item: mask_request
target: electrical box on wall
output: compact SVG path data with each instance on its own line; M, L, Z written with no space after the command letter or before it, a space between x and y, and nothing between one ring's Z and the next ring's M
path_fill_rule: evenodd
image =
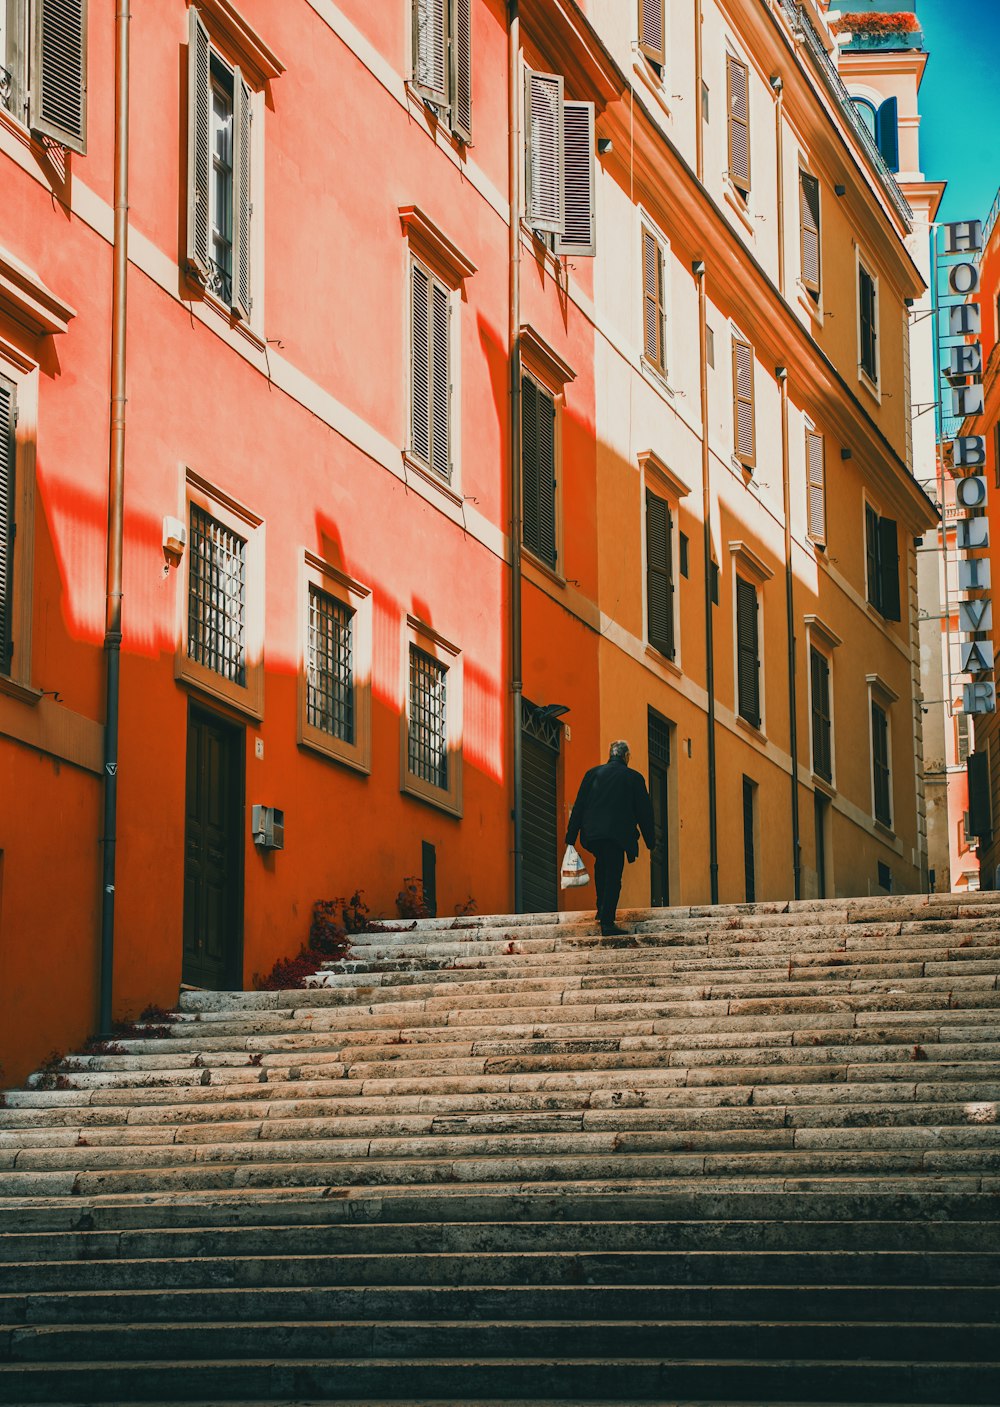
M252 831L254 844L262 849L273 850L282 850L284 846L284 812L279 808L255 804L252 808Z

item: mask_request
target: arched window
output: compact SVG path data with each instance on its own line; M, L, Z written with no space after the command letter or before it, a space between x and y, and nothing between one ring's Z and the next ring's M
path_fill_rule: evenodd
M899 171L898 115L898 102L896 97L889 97L878 106L868 98L852 94L851 101L860 119L872 137L889 170L894 173Z
M876 135L876 123L877 113L874 104L866 98L853 96L851 100L859 116L874 139Z

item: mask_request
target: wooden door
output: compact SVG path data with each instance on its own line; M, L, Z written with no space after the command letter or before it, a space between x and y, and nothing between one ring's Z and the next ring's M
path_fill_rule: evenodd
M217 989L240 987L242 972L243 887L242 858L244 770L244 731L213 714L192 707L189 716L187 747L185 843L183 960L182 979L186 984Z
M668 776L670 759L670 725L650 709L648 719L649 788L654 820L655 842L650 857L651 901L653 907L669 906Z

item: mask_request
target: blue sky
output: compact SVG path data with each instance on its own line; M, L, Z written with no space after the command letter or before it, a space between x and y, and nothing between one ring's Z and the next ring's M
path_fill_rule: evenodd
M917 0L916 9L930 57L920 92L920 136L922 168L927 179L949 181L939 220L986 218L1000 185L1000 145L997 141L1000 109L1000 0Z

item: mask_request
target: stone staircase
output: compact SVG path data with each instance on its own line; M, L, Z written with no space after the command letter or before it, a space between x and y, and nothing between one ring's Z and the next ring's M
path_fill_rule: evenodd
M0 1403L598 1403L1000 1403L1000 902L985 894L969 905L950 895L634 913L634 936L608 940L575 915L421 922L415 931L366 934L306 992L186 993L168 1035L150 1033L9 1093L0 1115Z

